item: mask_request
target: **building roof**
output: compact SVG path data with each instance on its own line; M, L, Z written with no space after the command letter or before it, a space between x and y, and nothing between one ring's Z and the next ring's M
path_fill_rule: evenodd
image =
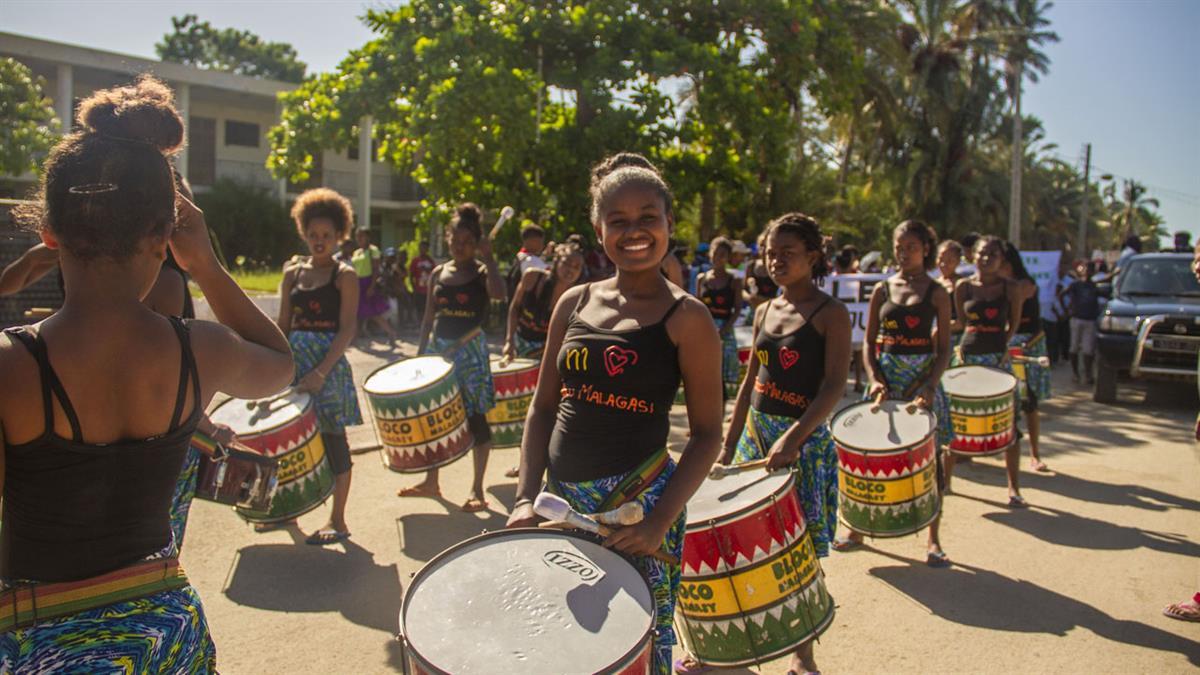
M274 97L280 92L295 89L295 84L268 79L249 77L226 72L201 69L193 66L150 59L4 32L0 32L0 54L20 58L131 74L152 73L158 77L176 83L185 83L250 94Z

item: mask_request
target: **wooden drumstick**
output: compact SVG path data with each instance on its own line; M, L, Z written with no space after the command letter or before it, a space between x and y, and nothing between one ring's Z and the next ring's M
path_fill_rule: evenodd
M765 468L769 462L767 458L760 459L733 465L728 465L716 464L710 469L709 478L719 480L727 476L746 471L759 468Z
M256 408L263 409L268 407L273 403L293 395L298 392L295 387L288 387L278 394L270 398L246 402L246 410L253 410Z
M883 403L885 399L885 394L881 393L875 400L870 409L870 413L878 413L882 408ZM917 412L919 406L914 402L908 402L904 407L906 413L913 414Z
M494 240L508 220L509 220L514 216L515 212L512 207L506 205L501 211L498 220L489 233L489 239Z
M1018 363L1031 364L1046 368L1050 368L1050 359L1046 356L1040 356L1036 357L1019 355L1013 355L1011 360Z
M598 534L606 539L614 533L613 528L598 522L592 518L575 510L564 500L559 496L546 492L541 492L536 498L534 504L534 510L538 515L548 519L549 523L540 525L546 527L556 527L560 529L579 529ZM663 562L674 565L680 565L678 557L660 550L656 550L648 555Z

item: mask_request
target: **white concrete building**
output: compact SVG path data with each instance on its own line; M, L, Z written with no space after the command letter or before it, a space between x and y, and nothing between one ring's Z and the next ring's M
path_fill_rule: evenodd
M359 225L369 223L377 240L385 247L407 242L414 236L412 218L420 198L417 186L408 176L394 174L388 164L369 160L372 126L368 117L361 122L359 144L347 152L325 151L319 158L309 181L300 186L273 179L265 167L269 150L266 132L279 118L277 95L295 88L293 84L201 69L8 33L0 32L0 57L13 57L46 81L45 94L51 98L65 130L70 128L75 104L95 90L127 83L137 74L152 73L174 88L179 109L185 118L188 140L177 166L199 194L210 188L216 180L225 178L264 187L287 203L305 188L325 185L353 200ZM7 178L21 182L33 182L33 175Z

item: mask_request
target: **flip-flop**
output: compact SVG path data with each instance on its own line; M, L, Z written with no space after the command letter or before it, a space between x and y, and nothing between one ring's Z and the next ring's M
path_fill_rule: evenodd
M942 551L929 551L927 554L927 558L926 562L928 567L935 568L946 568L952 566L952 563L946 554Z
M1200 604L1193 601L1175 603L1167 606L1162 612L1167 617L1183 621L1194 622L1200 622Z
M863 542L849 537L835 537L831 545L834 550L840 552L849 552L863 545Z
M697 661L693 661L694 665L689 666L687 662L690 657L682 657L675 660L673 666L674 672L678 675L697 675L713 670L712 666L705 665Z
M1010 508L1025 508L1029 505L1024 498L1018 495L1014 495L1009 497L1007 505Z
M289 520L267 523L254 523L254 531L257 533L265 533L285 529L296 524L295 519L289 519Z
M440 490L430 491L417 485L400 488L397 492L397 496L402 498L413 497L418 497L441 498Z
M325 546L349 539L351 533L347 532L341 532L330 529L323 529L315 532L305 539L305 544L312 545Z
M510 478L519 478L519 467L514 467L505 471L504 476Z
M470 498L460 507L462 511L469 513L485 511L490 508L489 502L485 499Z

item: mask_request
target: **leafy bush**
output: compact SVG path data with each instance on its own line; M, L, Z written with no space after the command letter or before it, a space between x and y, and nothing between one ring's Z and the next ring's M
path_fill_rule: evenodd
M230 179L218 179L209 191L197 195L197 205L204 211L206 220L217 239L226 260L241 267L277 267L285 260L304 249L287 211L270 189L242 184Z

